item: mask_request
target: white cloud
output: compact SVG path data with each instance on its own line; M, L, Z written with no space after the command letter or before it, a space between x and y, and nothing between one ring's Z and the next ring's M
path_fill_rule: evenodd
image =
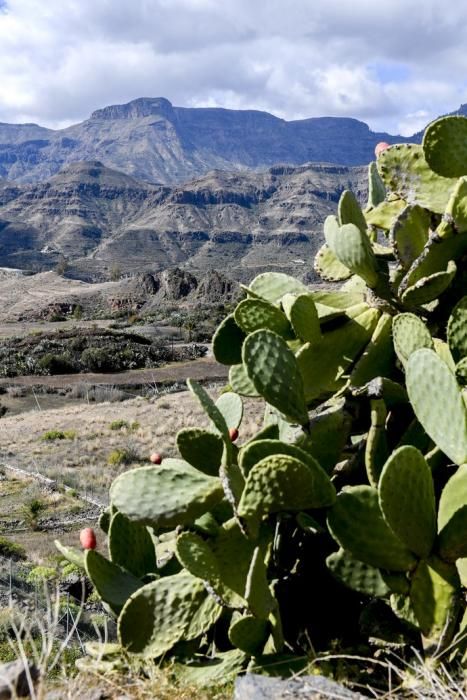
M0 121L33 121L54 127L85 119L93 109L143 96L165 96L177 105L212 106L264 109L288 119L325 115L350 116L365 120L376 130L410 133L438 114L455 109L466 97L467 55L464 50L467 31L467 5L447 8L432 0L383 0L372 4L365 0L287 0L138 0L8 0L0 13Z

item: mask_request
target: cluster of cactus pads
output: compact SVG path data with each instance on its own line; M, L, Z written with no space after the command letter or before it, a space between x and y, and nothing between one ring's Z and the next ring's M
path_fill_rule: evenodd
M412 648L466 664L467 495L467 118L446 116L427 127L422 146L406 144L387 147L369 167L369 200L363 211L352 191L343 191L336 216L327 217L324 227L325 243L316 255L315 268L325 281L335 284L313 289L282 273L260 274L244 290L244 298L219 327L212 341L215 358L230 368L228 389L215 403L200 385L190 380L187 385L210 419L210 429L185 428L176 436L180 458L125 472L114 481L110 491L111 505L99 524L108 537L109 559L91 549L84 555L58 545L64 554L82 565L107 608L118 620L118 643L129 653L152 659L169 659L189 679L223 679L245 668L282 668L337 639ZM257 434L239 447L231 441L231 430L240 428L244 396L264 400L264 421Z

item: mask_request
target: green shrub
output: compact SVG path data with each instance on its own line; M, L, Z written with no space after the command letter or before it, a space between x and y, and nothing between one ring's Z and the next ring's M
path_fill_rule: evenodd
M41 371L51 375L73 373L77 371L77 368L70 355L65 354L59 355L52 353L46 353L38 360L37 365Z
M63 431L58 429L52 429L45 432L40 438L40 440L45 441L50 441L48 442L59 440L66 440L64 439L72 440L76 439L77 435L76 431L72 430Z
M0 536L0 556L13 559L22 560L26 559L26 551L23 546L19 544L12 541L6 537Z
M30 570L27 576L27 582L31 584L40 584L49 581L53 581L58 577L58 573L56 569L52 567L44 566L37 566Z
M96 347L89 347L81 353L80 361L84 369L93 372L110 372L118 369L118 366L116 366L112 357L107 349Z
M109 429L113 431L118 431L124 428L127 429L129 428L129 424L128 421L122 419L119 419L112 421L109 426Z
M138 456L133 449L125 448L117 448L110 452L107 458L107 463L111 466L117 466L130 464L138 460Z

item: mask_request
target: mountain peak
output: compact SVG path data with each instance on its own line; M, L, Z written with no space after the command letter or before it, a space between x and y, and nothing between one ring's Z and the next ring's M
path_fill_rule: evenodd
M141 118L153 115L158 115L170 119L174 117L173 107L170 101L163 97L153 98L144 97L135 99L125 104L111 105L94 111L91 115L90 120L108 120Z

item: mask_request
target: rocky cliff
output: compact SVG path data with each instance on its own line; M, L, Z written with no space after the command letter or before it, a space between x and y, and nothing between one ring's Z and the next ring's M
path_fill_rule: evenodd
M203 272L210 269L225 271L237 279L248 279L261 269L279 267L303 276L310 273L312 257L321 240L322 221L333 210L343 189L352 188L363 201L366 195L366 169L326 164L309 164L301 166L274 166L262 172L228 172L216 170L183 185L173 186L148 184L106 167L97 161L71 164L47 181L31 184L9 183L0 187L0 266L37 270L53 269L59 261L67 260L69 274L88 281L109 279L111 271L117 267L122 274L146 270L155 271L180 266Z

